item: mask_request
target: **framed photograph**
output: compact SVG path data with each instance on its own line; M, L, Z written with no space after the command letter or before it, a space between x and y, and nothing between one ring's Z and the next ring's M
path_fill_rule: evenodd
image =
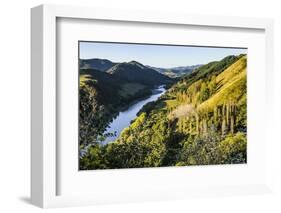
M271 180L270 148L272 119L273 37L273 22L269 19L205 16L199 16L184 14L173 14L91 8L42 5L31 10L32 72L32 130L31 195L32 203L41 207L53 207L128 202L139 202L149 200L181 199L191 197L253 194L270 192Z

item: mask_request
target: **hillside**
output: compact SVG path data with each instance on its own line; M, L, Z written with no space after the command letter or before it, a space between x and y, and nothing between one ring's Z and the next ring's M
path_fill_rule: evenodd
M125 128L117 140L101 148L97 146L93 146L88 154L81 161L81 169L88 169L119 168L134 168L166 166L208 165L217 164L226 164L247 163L247 97L246 76L247 58L244 54L237 56L229 56L219 61L212 62L202 66L184 77L173 85L161 98L144 106L136 118L129 127ZM95 164L92 160L95 152Z
M94 58L92 59L80 59L79 61L79 65L80 69L94 69L102 71L106 71L107 70L116 64L116 63L113 62L109 60L105 59L102 59Z
M80 87L83 88L89 87L97 91L96 95L100 103L104 105L125 105L129 102L137 98L142 97L143 92L145 96L150 94L150 89L147 85L129 82L123 80L115 77L110 74L106 72L100 72L99 70L89 69L81 69L80 72Z
M225 104L223 103L232 102L238 103L241 101L245 101L246 99L246 93L243 91L246 91L246 66L247 64L246 57L244 57L239 60L233 64L215 78L213 80L212 84L216 84L217 86L217 90L215 94L211 97L199 105L198 110L203 110L208 111L212 110L215 106L219 106Z
M121 80L143 84L148 85L158 85L171 83L174 81L173 80L166 76L158 72L153 69L147 67L138 62L134 61L130 61L132 62L124 63L119 63L107 70L107 73L109 73L115 77Z
M119 111L129 105L136 100L151 95L151 87L142 84L129 82L116 78L108 73L93 69L80 69L80 87L79 91L80 103L79 125L80 130L79 135L79 142L81 146L92 144L100 140L100 137L103 137L103 133L110 122Z
M133 61L128 63L123 63L117 64L107 71L103 71L96 69L80 69L80 93L80 115L79 124L80 128L79 137L79 142L82 147L92 144L98 143L102 138L108 136L103 133L112 120L120 111L139 99L142 99L152 94L152 90L156 85L171 83L172 79L144 66L137 62ZM103 65L109 65L111 62L107 60L92 59L89 61L97 67L104 61Z

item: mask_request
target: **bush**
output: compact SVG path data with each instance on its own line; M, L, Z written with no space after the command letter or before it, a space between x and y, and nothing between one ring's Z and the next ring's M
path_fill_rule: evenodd
M235 164L236 163L246 163L247 151L246 153L247 147L247 142L246 135L243 133L239 132L234 135L228 135L219 145L219 149L222 162L223 163Z

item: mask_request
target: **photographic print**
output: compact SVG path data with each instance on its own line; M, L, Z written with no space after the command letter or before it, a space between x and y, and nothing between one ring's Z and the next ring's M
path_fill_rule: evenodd
M155 44L117 43L109 42L79 41L79 70L79 170L88 170L159 167L207 165L242 164L247 163L247 48L237 47L213 47Z

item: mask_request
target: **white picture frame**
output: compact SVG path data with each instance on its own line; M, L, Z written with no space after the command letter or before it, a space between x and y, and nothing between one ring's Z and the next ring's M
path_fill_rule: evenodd
M95 8L67 6L42 5L31 9L31 56L32 60L31 65L32 81L31 96L32 98L31 109L31 200L33 204L44 208L70 206L99 204L102 203L135 202L150 200L180 199L190 197L222 195L236 195L271 192L270 151L270 131L272 107L272 96L270 93L273 87L272 83L273 75L273 21L270 19L244 18L238 17L223 17L196 15L165 13L158 13L143 11L129 11ZM58 83L56 74L57 66L57 44L56 40L57 32L57 18L74 19L101 20L112 20L128 22L145 23L151 23L165 25L179 25L183 26L187 25L207 27L214 27L232 29L255 29L264 31L265 37L265 72L266 78L264 79L266 86L264 90L266 97L266 105L269 109L263 121L265 123L267 131L265 137L264 148L268 150L267 155L262 157L266 160L265 167L262 171L267 177L257 184L222 185L217 187L200 187L199 183L194 183L194 188L188 190L184 187L180 189L171 185L165 189L152 192L148 195L144 194L134 194L132 189L130 194L121 196L117 194L106 199L105 196L97 200L97 196L81 195L58 195L58 175L60 167L57 166L58 153L57 150L57 131L56 127L57 117L57 91Z

